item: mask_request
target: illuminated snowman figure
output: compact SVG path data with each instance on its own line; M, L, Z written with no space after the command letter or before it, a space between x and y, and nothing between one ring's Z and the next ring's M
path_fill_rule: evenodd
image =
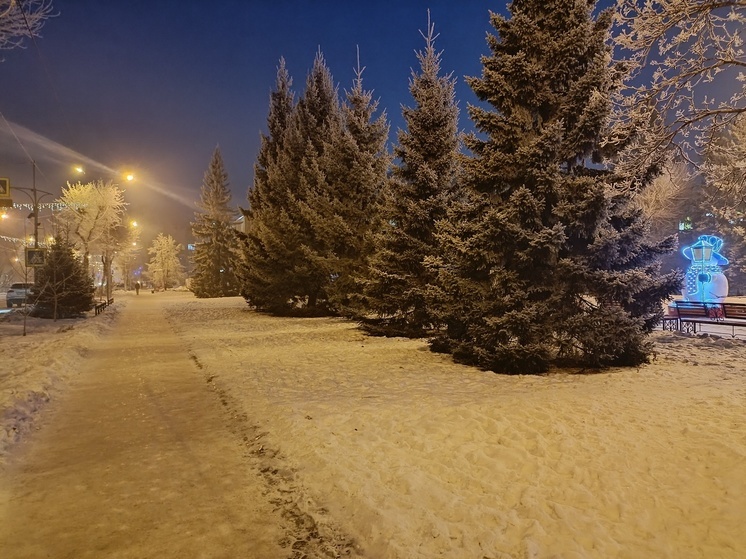
M682 293L685 301L708 302L722 302L728 294L728 282L720 266L728 264L728 260L719 253L724 241L718 237L710 235L699 236L696 243L682 250L683 255L692 262L686 272L684 288Z

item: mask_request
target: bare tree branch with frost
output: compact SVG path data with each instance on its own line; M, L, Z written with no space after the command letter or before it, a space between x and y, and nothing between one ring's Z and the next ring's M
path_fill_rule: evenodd
M705 160L703 169L708 185L717 190L723 198L729 202L729 206L743 210L746 206L746 115L734 121L731 125L710 143L705 153Z
M47 19L54 16L52 0L0 0L0 50L9 50L15 48L23 48L23 40L40 36L40 32Z
M110 242L113 232L122 222L122 218L127 204L124 201L123 192L118 186L111 182L98 182L69 184L63 189L61 199L64 209L56 216L60 225L71 237L73 241L79 246L83 255L83 261L86 268L89 264L90 253L92 249L99 248L105 251L111 246Z
M692 202L693 178L686 162L669 160L662 166L662 172L644 189L634 199L635 205L642 210L650 226L654 236L661 238L676 230L681 217L686 214L687 208Z
M673 145L686 158L702 152L713 136L746 110L746 77L743 70L746 66L742 35L746 18L746 0L617 0L614 40L618 52L630 65L630 75L624 97L619 98L618 133L625 134L654 122L649 148L665 149Z

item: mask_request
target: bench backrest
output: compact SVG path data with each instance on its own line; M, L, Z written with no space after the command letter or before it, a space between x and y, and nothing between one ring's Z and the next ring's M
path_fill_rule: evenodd
M677 301L675 307L679 318L708 318L710 315L707 305L705 303L699 302Z
M732 303L723 303L722 305L724 317L732 319L746 319L746 305L742 304Z

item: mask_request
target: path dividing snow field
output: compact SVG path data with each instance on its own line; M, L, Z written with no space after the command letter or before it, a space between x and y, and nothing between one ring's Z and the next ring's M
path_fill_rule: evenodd
M246 443L230 425L232 420L204 379L165 319L163 306L168 297L143 296L131 299L110 334L88 348L69 390L58 394L36 425L37 430L11 454L0 480L0 556L4 558L190 558L287 557L307 544L293 537L309 535L296 523L304 518L269 501L266 483L247 455Z
M41 428L11 450L0 496L0 543L10 536L20 546L79 538L78 545L92 557L222 557L210 550L246 542L238 526L251 522L244 510L268 500L266 540L283 544L282 552L297 557L363 557L373 559L673 558L732 559L746 556L746 343L740 340L655 333L657 357L650 366L591 374L558 373L541 376L500 376L453 364L448 357L430 353L422 340L368 338L344 320L276 318L251 312L240 298L197 300L187 293L169 293L130 300L104 344L132 332L117 365L94 350L42 416ZM139 425L139 418L151 431L150 438L115 431L129 442L101 440L104 450L77 460L75 449L101 435L105 424ZM143 506L167 519L165 528L134 523ZM211 528L194 535L200 510L214 512ZM195 491L189 488L214 478L219 487L217 500L208 501L213 490ZM287 556L257 549L234 557L273 558ZM184 501L171 494L173 479L183 478ZM126 385L137 386L141 405L125 399ZM81 538L86 532L108 551L99 554ZM147 476L142 464L172 472L171 476ZM126 366L125 357L149 364L135 373ZM146 552L148 538L155 538L158 553ZM86 407L85 421L74 418ZM47 491L37 496L34 483Z

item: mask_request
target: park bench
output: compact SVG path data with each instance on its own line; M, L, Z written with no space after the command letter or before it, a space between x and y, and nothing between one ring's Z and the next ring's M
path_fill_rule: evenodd
M94 312L95 316L99 315L100 313L104 311L107 306L113 304L114 300L115 299L111 298L109 300L103 301L99 303L94 306Z
M662 323L664 330L678 330L685 333L697 334L697 325L713 324L718 325L730 326L732 330L732 336L735 337L735 328L740 327L746 327L746 304L740 303L728 303L676 301L671 307L672 311L664 315Z

